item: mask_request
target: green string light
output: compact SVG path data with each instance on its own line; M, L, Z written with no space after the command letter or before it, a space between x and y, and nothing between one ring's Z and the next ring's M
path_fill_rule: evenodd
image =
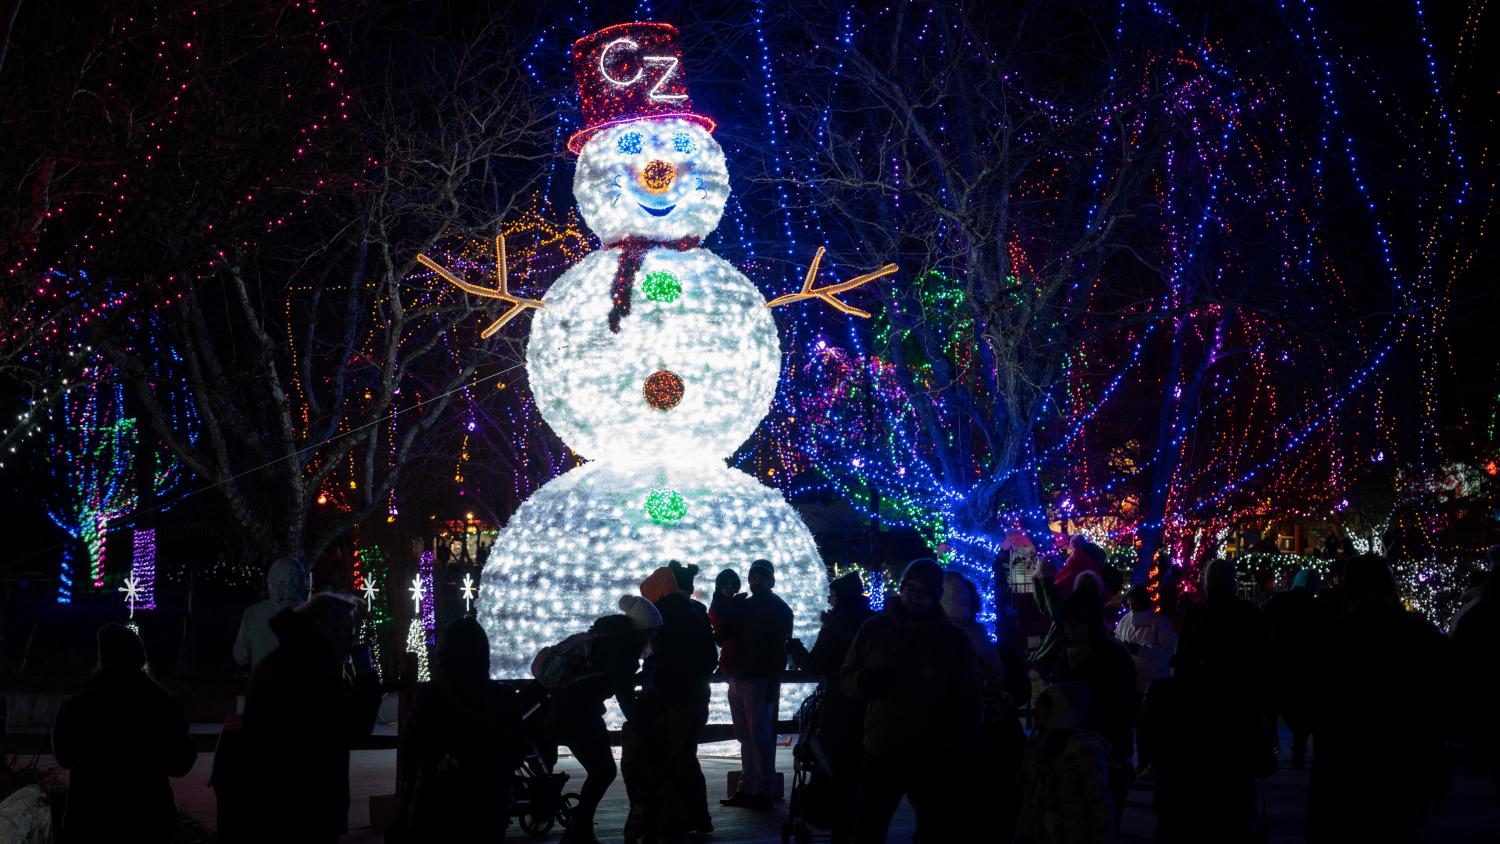
M676 300L681 293L682 289L681 283L675 275L669 272L661 271L656 271L647 274L642 283L643 290L649 300L659 302L671 302Z
M666 488L659 488L651 491L646 499L645 510L648 516L657 523L670 523L675 522L683 518L688 510L684 497L677 491Z

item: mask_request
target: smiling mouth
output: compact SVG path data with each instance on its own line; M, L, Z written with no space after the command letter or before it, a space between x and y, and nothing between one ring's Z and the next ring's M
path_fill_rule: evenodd
M637 204L648 213L657 217L662 217L667 215L674 210L675 204L662 208L657 208L638 202Z

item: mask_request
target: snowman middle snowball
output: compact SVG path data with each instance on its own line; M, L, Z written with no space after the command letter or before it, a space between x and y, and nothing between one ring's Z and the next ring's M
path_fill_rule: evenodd
M769 409L780 372L781 350L775 323L758 288L726 261L683 238L700 238L712 232L722 216L729 189L725 157L719 144L697 124L681 119L655 119L616 124L592 137L580 153L573 191L585 222L607 245L567 271L544 295L545 308L535 313L527 356L530 384L543 417L574 452L591 459L649 463L665 456L722 461L750 436ZM618 308L616 282L626 253L633 249L639 264L629 278L628 311L611 327L611 311ZM666 408L648 394L647 381L664 372L680 378L681 398Z

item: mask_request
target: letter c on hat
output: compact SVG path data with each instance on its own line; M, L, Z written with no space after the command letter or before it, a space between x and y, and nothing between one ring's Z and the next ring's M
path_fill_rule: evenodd
M612 76L607 69L607 58L612 50L620 45L627 45L633 51L639 50L639 44L630 38L620 38L608 43L599 53L599 68L601 76L607 81L617 86L628 87L638 82L644 74L644 67L638 67L634 76L627 80L618 79Z

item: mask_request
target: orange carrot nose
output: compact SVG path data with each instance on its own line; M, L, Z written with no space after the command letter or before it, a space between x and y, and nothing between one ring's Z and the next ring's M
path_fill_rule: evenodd
M676 175L676 167L671 163L658 158L647 163L641 173L641 182L646 189L653 193L662 193L668 190L672 185Z

